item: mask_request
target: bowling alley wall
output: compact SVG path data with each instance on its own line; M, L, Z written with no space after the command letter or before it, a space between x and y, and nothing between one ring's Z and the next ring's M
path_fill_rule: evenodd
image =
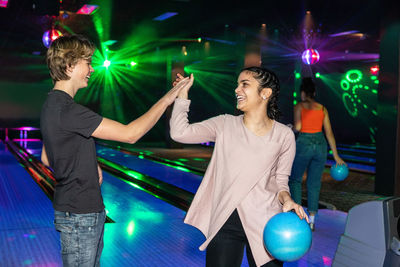
M177 65L183 66L185 74L194 73L195 81L189 95L192 102L189 117L192 122L200 121L221 114L240 114L235 108L236 102L234 91L237 84L237 76L244 63L244 49L240 48L239 42L224 43L199 38L187 43L156 45L144 53L135 57L135 61L126 61L122 64L111 61L108 68L104 67L104 58L97 51L93 57L93 66L95 70L89 82L88 88L81 89L76 96L75 100L104 116L125 123L141 115L167 91L171 88L171 74ZM376 121L382 114L377 114L377 93L379 82L379 69L378 54L369 52L361 53L357 43L352 49L333 52L320 51L320 62L309 66L301 62L301 51L291 53L275 48L261 49L261 61L263 66L276 72L281 82L281 90L279 104L282 113L280 121L285 124L293 123L293 106L301 100L299 90L302 78L312 76L317 88L316 99L328 109L334 134L338 143L375 143ZM40 109L46 96L53 86L45 62L45 49L34 52L28 50L10 51L0 51L0 123L3 127L26 126L39 126ZM142 140L149 142L161 142L166 139L168 122L165 116ZM367 43L371 50L377 50L379 45ZM109 47L119 50L118 43Z

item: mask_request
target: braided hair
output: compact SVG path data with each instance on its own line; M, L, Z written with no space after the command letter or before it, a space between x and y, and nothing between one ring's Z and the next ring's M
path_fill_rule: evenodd
M268 101L267 108L267 116L271 119L276 120L280 117L280 112L277 104L280 88L279 80L275 73L267 69L260 67L249 67L241 70L241 72L251 72L254 78L258 81L259 85L258 90L260 93L263 88L271 88L272 93Z

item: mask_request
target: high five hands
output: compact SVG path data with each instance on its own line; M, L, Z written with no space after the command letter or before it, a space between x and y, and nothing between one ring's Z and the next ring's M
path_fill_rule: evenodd
M176 79L173 83L173 85L174 87L179 85L180 83L186 79L188 79L189 82L183 86L183 87L178 94L178 98L188 99L188 92L191 87L192 86L194 81L194 77L192 73L189 77L185 77L178 73Z
M165 93L164 97L161 99L164 100L167 105L167 106L171 104L175 101L176 97L180 97L182 91L186 92L183 94L187 94L188 90L189 90L193 83L193 76L184 78L182 75L181 78L177 79L173 84L174 87L166 94Z

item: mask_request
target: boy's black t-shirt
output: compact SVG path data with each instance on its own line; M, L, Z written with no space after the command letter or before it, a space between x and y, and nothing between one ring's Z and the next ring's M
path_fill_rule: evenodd
M94 139L91 135L101 122L103 117L85 107L74 102L73 98L65 92L60 90L52 90L49 94L42 108L41 117L41 131L49 162L54 171L57 182L55 189L53 205L54 209L58 211L77 213L88 213L99 212L103 210L104 206L99 183L99 178L97 166L96 151Z

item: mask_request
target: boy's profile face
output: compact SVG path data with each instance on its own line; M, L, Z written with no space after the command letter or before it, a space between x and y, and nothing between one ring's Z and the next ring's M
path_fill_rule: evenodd
M94 71L93 67L91 65L91 58L87 59L80 59L76 65L68 69L68 75L70 76L70 80L74 85L74 87L80 89L80 88L84 88L88 86L88 82L91 76L91 75Z

